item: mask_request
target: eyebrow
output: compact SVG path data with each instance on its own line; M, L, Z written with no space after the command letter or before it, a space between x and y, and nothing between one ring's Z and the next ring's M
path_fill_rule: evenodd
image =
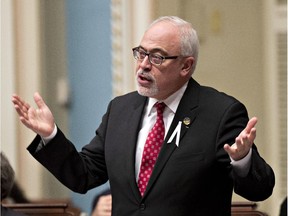
M152 50L148 51L142 46L140 44L139 47L140 48L146 51L147 52L152 53L159 52L164 55L168 55L168 53L164 50L160 48L153 48Z

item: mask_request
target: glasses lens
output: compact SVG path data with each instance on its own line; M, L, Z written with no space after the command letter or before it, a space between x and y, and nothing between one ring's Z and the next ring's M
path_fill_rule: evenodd
M137 49L133 49L133 55L136 60L139 60L139 53Z
M149 62L155 65L161 65L164 59L165 58L160 55L151 53L149 53L145 52L145 51L138 47L134 48L133 49L133 55L136 60L140 60L140 61L144 60L147 55L149 59Z
M156 65L161 65L162 61L163 61L163 57L159 55L155 54L150 54L149 58L151 63L152 63Z
M145 51L141 50L138 50L138 55L140 60L143 60L146 56L147 55Z
M143 60L146 56L146 52L142 51L144 50L139 50L139 48L135 48L134 50L133 48L133 55L136 60Z

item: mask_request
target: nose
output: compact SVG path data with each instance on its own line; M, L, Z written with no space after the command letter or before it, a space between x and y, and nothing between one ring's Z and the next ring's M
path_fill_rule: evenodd
M150 70L152 66L152 65L149 60L148 56L147 54L141 63L140 61L139 67L140 65L141 69L147 71L145 70Z

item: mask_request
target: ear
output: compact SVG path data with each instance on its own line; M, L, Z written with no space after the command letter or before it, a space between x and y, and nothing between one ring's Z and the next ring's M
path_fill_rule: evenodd
M185 58L182 65L181 75L186 76L187 74L191 75L191 70L193 65L195 61L194 57L190 56L189 57L185 57Z

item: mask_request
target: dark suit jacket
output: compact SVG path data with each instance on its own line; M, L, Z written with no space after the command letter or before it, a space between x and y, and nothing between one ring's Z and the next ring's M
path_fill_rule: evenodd
M248 119L246 108L240 102L233 98L208 87L201 86L191 78L176 113L158 158L144 196L140 196L135 178L135 152L139 128L141 124L142 115L147 99L135 92L116 98L111 101L94 138L78 153L73 145L59 130L55 138L41 150L36 153L36 148L41 138L37 136L28 149L33 156L49 170L65 185L72 190L83 194L88 190L104 183L109 179L110 183L113 202L113 216L186 216L192 215L211 216L221 216L230 215L230 209L233 186L236 193L250 200L257 201L263 200L271 195L274 185L274 174L272 170L259 155L254 144L252 155L252 164L247 177L242 178L233 173L228 154L222 149L225 143L233 144L236 137L246 126ZM167 142L179 121L183 121L186 116L192 120L190 125L186 126L182 124L179 148L175 144L175 140L169 144Z

